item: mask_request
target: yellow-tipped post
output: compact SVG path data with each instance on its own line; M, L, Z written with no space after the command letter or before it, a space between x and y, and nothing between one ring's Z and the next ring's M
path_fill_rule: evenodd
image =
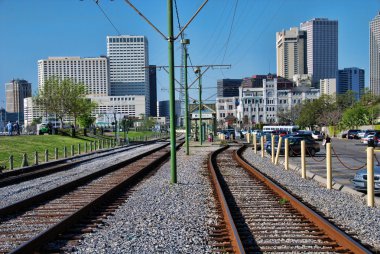
M374 207L374 148L372 147L368 147L367 150L367 202L369 207Z
M261 136L260 140L261 146L261 157L264 157L264 136Z
M331 147L331 143L326 143L326 178L326 183L327 189L332 189L332 160Z
M256 134L253 134L253 141L254 153L257 154L257 142L256 138L257 138Z
M305 159L306 155L306 151L305 140L302 140L301 143L301 172L302 178L306 179L306 161Z
M287 137L285 140L285 145L284 150L285 148L284 152L285 151L284 157L285 155L285 163L284 161L285 170L288 170L289 168L289 141Z
M271 160L273 164L275 160L275 146L274 148L275 144L275 137L273 133L271 136Z
M281 148L282 142L282 137L279 137L278 147L277 150L275 160L275 165L278 165L278 162Z

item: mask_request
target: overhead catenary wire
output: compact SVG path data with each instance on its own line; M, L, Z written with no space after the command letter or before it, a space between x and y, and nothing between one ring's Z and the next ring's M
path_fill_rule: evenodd
M121 35L120 31L117 28L113 23L106 13L103 9L99 4L99 1L97 0L93 0L93 1L98 7L103 14L106 18L116 31L119 36Z

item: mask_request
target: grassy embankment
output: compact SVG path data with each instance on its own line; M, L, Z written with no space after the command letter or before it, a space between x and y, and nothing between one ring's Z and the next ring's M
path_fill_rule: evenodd
M23 154L26 153L27 155L29 165L34 164L35 153L37 150L40 163L45 161L45 151L47 148L49 155L49 160L55 160L54 156L55 148L58 148L58 157L63 159L64 155L63 153L65 145L67 149L67 156L71 157L71 146L74 145L74 153L78 155L78 143L81 147L81 153L84 153L85 142L87 142L88 151L90 150L89 146L90 142L104 138L107 139L114 137L114 133L104 133L108 135L95 137L83 136L74 137L57 135L40 135L4 136L0 137L0 167L6 167L6 170L10 168L9 161L10 155L13 155L14 161L14 168L17 168L21 166ZM152 137L156 133L145 131L143 132L129 132L127 137L132 138L147 136ZM120 137L123 138L123 133L120 131Z

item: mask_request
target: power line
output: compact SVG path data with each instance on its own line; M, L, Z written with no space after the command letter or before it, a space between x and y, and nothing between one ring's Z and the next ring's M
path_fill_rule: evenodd
M233 16L230 28L229 34L226 42L225 51L221 62L223 63L225 58L226 53L228 48L228 46L230 39L233 27L235 17L236 13L236 11L238 4L239 0L236 0L236 3L234 9Z
M116 31L119 36L121 35L120 31L119 31L110 19L106 13L103 9L99 4L99 2L98 4L99 0L93 0L95 4L96 4L103 14L107 19L109 22L113 27Z

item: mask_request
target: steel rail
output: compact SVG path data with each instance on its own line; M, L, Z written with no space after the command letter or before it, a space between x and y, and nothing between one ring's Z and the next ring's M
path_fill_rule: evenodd
M243 151L247 148L243 146L236 151L235 151L233 155L235 160L246 170L253 175L259 179L264 183L271 189L281 197L289 201L292 206L327 234L330 238L334 240L338 243L343 247L348 249L355 253L373 253L353 239L348 235L318 214L298 200L263 174L257 170L245 160L242 156Z
M117 196L127 187L140 180L145 175L153 169L158 167L162 163L170 157L170 150L166 150L163 154L146 165L142 169L125 179L119 184L113 187L108 191L102 194L94 200L67 217L42 232L30 240L24 243L9 253L15 254L18 253L34 253L49 242L55 239L59 235L70 229L72 225L78 222L89 214L95 209L113 200L115 196ZM158 152L168 146L168 143L164 146L154 149L154 152L141 154L138 158L148 157L155 152ZM119 163L117 167L122 167L128 165L125 163ZM183 142L177 146L177 150L183 143ZM135 159L136 162L139 159Z
M245 251L233 219L225 197L217 176L215 169L216 165L217 165L216 160L216 156L220 153L229 148L229 146L225 146L213 152L209 155L208 164L208 168L211 174L212 178L212 183L216 191L222 209L223 215L224 220L228 229L232 247L235 253L245 253Z
M110 166L98 171L82 177L70 182L49 190L7 206L0 208L0 217L14 214L24 210L36 203L45 202L45 201L53 198L61 193L66 192L84 184L89 181L96 178L107 174L136 161L169 145L169 143L164 144L164 145L138 155L134 157Z
M123 151L127 151L131 149L150 144L157 142L155 141L150 141L143 144L137 144L132 146L120 147L115 148L108 150L99 150L92 152L84 154L73 156L75 157L66 158L30 166L6 172L0 174L0 188L11 185L16 184L39 177L45 176L56 173L60 171L69 169L78 165L78 164L86 162L118 153ZM92 157L95 155L97 157Z

